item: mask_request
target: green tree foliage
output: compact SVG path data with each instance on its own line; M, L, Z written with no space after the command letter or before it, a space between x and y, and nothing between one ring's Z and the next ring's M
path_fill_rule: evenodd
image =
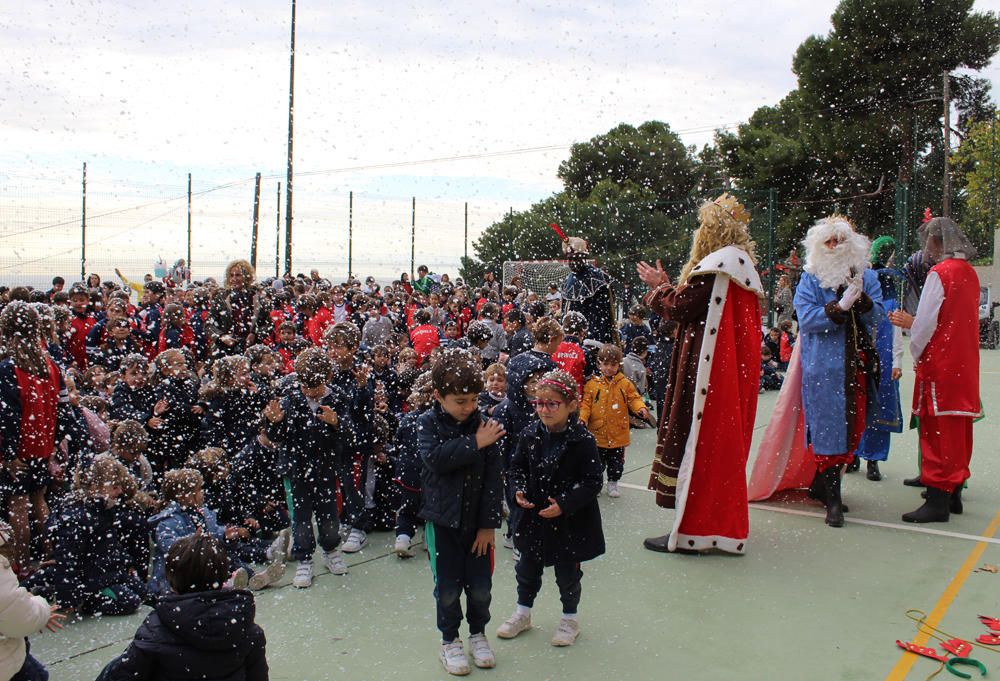
M562 258L561 242L549 225L556 222L567 234L587 239L593 255L610 274L623 283L634 280L634 262L640 258L661 258L676 270L685 262L693 224L691 207L697 204L701 183L715 179L702 173L700 161L664 123L653 121L637 126L621 125L584 143L574 145L567 160L560 165L559 174L566 189L531 206L528 210L509 214L489 227L474 244L475 253L484 266L499 272L504 261ZM705 158L714 158L711 173L717 174L721 164L710 149L702 151Z
M978 247L980 258L991 258L993 240L1000 225L997 214L998 209L996 195L998 179L997 175L1000 171L1000 142L994 121L983 121L972 125L953 159L960 180L963 187L962 196L965 206L962 224L973 243Z

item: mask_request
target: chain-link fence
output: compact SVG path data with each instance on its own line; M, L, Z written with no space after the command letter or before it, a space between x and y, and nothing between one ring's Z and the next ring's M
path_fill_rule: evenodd
M0 187L0 284L48 288L54 275L72 283L93 272L107 280L118 268L127 278L141 281L146 273L158 276L180 259L190 262L192 278L221 277L226 263L237 258L251 259L255 196L255 177L204 187L193 177L189 193L187 176L178 177L176 183L146 185L119 178L98 177L91 166L76 177L49 178L6 175ZM354 274L388 281L424 263L433 271L457 274L462 255L472 255L472 244L482 231L511 207L507 204L352 192L349 188L331 185L327 177L304 177L295 181L292 266L295 273L316 269L336 282L347 278L349 264ZM283 180L266 177L261 183L257 212L256 262L259 277L285 272L285 188Z

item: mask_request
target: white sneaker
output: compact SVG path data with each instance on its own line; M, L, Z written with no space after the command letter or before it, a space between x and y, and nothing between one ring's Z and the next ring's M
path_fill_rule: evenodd
M620 497L620 494L617 481L609 481L607 484L608 496L612 498L616 498Z
M306 588L311 587L313 579L313 564L310 559L309 561L299 561L292 583L295 588Z
M509 549L513 549L514 545L513 540L511 536L504 534L502 542L503 547Z
M514 638L524 631L532 628L531 619L530 614L522 614L515 611L507 620L498 627L497 634L498 638L509 639Z
M354 553L359 551L365 547L368 541L367 534L363 531L353 527L347 539L341 547L342 551L348 553Z
M396 537L394 548L395 554L401 558L409 558L415 556L411 549L411 541L409 535L401 534Z
M323 556L324 564L331 574L338 575L344 575L348 573L348 568L344 560L343 553L338 549L328 552L324 551Z
M463 676L469 674L471 670L460 639L457 639L449 643L442 643L439 658L444 668L449 674Z
M577 621L572 619L562 618L551 640L552 646L563 647L573 645L579 633L579 626Z
M266 552L266 556L269 562L284 562L287 558L290 552L291 546L291 533L289 527L281 530Z
M475 666L479 668L494 668L496 664L495 656L485 635L481 633L473 635L469 638L469 646Z
M257 572L249 578L248 586L250 590L260 590L279 581L283 577L285 570L285 565L284 561L272 561L265 569Z
M244 568L240 567L231 574L230 583L232 589L240 590L248 588L249 578L248 571Z

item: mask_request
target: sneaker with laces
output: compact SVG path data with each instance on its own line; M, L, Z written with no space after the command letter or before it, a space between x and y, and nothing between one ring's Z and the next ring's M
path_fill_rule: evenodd
M448 643L442 643L439 658L444 668L449 674L463 676L471 672L468 659L465 653L460 638Z
M343 552L336 549L329 552L323 551L324 564L331 574L338 575L344 575L348 573L348 568L344 560Z
M573 645L579 633L579 626L577 621L572 619L562 618L551 640L552 646L563 647Z
M231 574L230 581L230 585L232 589L245 589L248 587L249 579L248 571L244 568L240 567Z
M248 586L250 590L260 590L279 581L283 577L285 570L285 563L282 561L272 561L265 569L257 572L249 578Z
M515 611L507 620L498 627L497 634L498 638L509 639L514 638L524 631L532 628L531 619L530 614L522 614Z
M312 586L313 576L313 564L311 560L308 561L299 561L292 584L297 588L307 588Z
M291 548L291 533L289 527L281 530L266 552L266 556L269 562L283 562L286 560Z
M411 541L409 535L401 534L396 537L394 548L395 554L401 558L409 558L415 556L411 548Z
M469 641L469 646L474 665L479 668L494 668L496 665L496 660L492 649L485 634L481 633L470 636Z
M608 496L612 498L616 498L620 497L620 494L617 481L609 481L607 484Z
M368 541L367 535L364 531L357 528L353 528L341 548L343 552L350 553L358 552L366 546Z

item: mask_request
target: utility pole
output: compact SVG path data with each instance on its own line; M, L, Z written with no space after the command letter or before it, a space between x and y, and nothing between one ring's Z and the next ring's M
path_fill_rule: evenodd
M353 261L352 257L353 247L353 191L349 191L349 231L348 238L348 272L347 277L349 281L353 273Z
M415 195L412 199L411 226L411 267L410 277L413 281L415 274Z
M260 203L260 193L261 173L257 172L255 179L255 185L253 207L251 247L250 258L250 265L256 273L258 244L259 213Z
M944 167L943 180L942 215L950 218L951 200L950 159L951 154L950 145L950 74L944 71L943 78L944 129Z
M294 95L295 40L296 2L292 0L290 55L290 69L289 92L287 157L286 196L286 233L285 266L287 272L292 272L292 254L293 204L293 131Z
M276 214L276 231L275 254L274 269L275 267L275 279L280 276L279 270L280 262L281 210L281 184L280 180L277 184L277 199L276 203L277 207Z

